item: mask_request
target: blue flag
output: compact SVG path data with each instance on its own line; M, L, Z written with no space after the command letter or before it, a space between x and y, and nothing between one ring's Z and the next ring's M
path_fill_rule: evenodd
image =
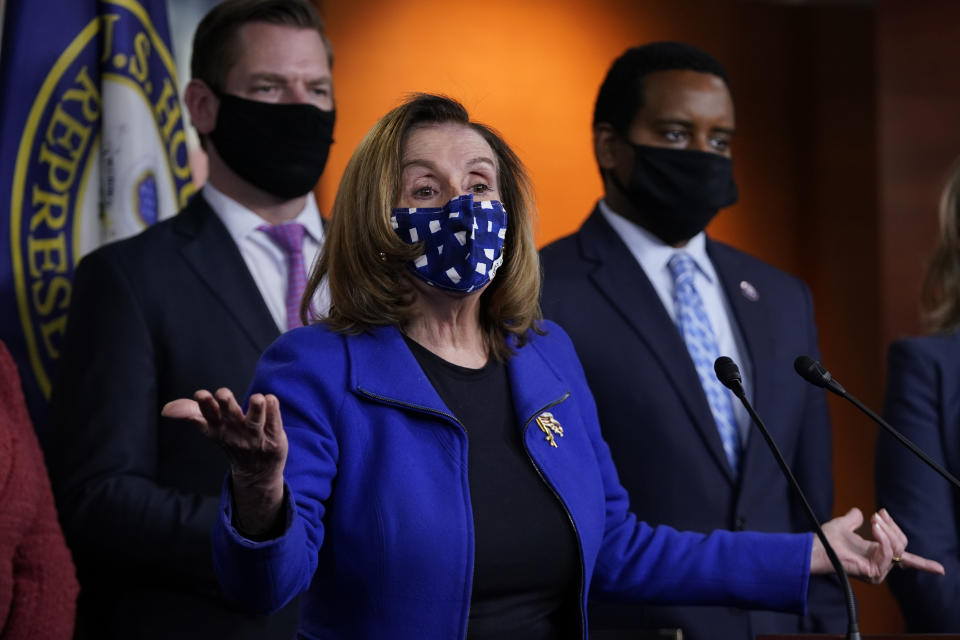
M17 360L34 422L42 432L66 324L74 266L85 253L108 241L131 235L159 219L175 214L193 192L165 3L160 0L8 0L0 49L0 309L0 336Z

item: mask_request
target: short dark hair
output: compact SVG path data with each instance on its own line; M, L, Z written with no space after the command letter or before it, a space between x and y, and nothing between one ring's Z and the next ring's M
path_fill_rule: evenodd
M216 91L223 91L228 73L237 60L236 36L241 27L249 23L260 22L316 30L322 38L331 70L333 65L333 53L332 46L325 33L324 24L311 0L226 0L206 14L199 24L194 35L191 62L191 73L193 78L201 80Z
M725 69L713 56L691 45L678 42L663 41L630 48L614 61L607 73L600 88L594 110L593 126L602 123L610 124L615 131L625 136L636 114L644 105L644 77L652 72L674 70L688 70L712 74L719 77L729 86L729 80Z

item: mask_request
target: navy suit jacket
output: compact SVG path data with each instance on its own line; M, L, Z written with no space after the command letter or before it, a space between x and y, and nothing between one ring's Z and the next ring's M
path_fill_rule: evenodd
M910 551L939 561L946 569L945 577L913 571L893 571L887 580L902 609L909 632L960 632L960 519L960 492L882 429L878 436L876 455L876 480L877 504L890 510L908 537ZM955 476L960 475L960 333L906 339L893 343L888 352L887 385L884 413L888 422Z
M597 208L578 232L546 247L540 252L544 275L542 302L545 317L559 323L572 338L597 402L602 432L609 445L623 485L629 493L632 511L641 519L686 530L808 531L812 528L761 436L752 430L744 451L739 482L729 467L715 422L684 341L636 259ZM800 353L819 357L810 292L800 281L759 260L723 244L708 240L707 248L746 345L742 357L751 359L754 403L821 520L829 519L832 507L831 433L824 392L798 379L791 363ZM756 634L819 630L842 631L846 628L842 594L832 578L811 581L808 617L725 608L637 607L593 601L590 612L593 628L683 628L686 638L752 639ZM755 300L746 297L745 282L759 294Z
M134 237L102 247L84 258L78 266L53 410L54 426L48 453L61 520L78 564L81 589L79 628L90 638L290 638L296 626L296 606L273 618L243 614L225 600L213 573L210 534L217 516L220 491L227 465L223 452L189 424L160 418L161 407L170 400L191 396L196 389L226 387L242 394L250 382L258 357L280 333L231 236L201 195L196 195L182 212Z

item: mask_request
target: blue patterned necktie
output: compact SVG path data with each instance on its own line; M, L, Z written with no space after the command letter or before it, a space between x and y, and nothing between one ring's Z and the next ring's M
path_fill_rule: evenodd
M694 285L694 278L697 267L691 256L684 252L676 252L667 265L674 279L674 299L677 326L686 344L715 420L726 455L735 476L738 475L741 445L730 395L714 375L714 363L719 354L716 340L701 298Z

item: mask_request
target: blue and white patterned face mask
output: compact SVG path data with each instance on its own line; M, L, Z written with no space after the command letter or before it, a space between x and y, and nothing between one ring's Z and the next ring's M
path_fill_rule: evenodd
M502 253L507 223L507 213L500 202L491 200L474 202L472 195L463 195L452 200L442 208L397 208L392 211L391 223L398 236L408 244L422 243L423 253L408 265L411 271L432 286L465 293L477 290L493 279L503 259Z

